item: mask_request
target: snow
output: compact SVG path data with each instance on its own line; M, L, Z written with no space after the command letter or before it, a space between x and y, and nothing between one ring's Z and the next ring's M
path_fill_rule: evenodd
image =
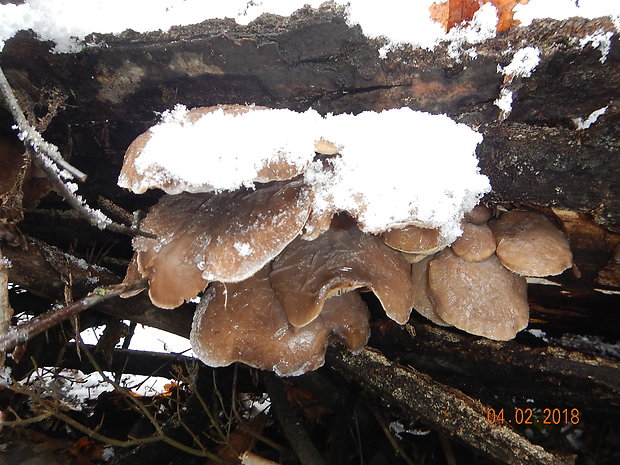
M582 118L574 118L573 120L578 130L583 130L587 129L598 120L598 118L604 114L607 110L609 106L606 106L592 112L585 120Z
M204 186L209 185L216 191L237 189L243 186L251 188L260 170L272 162L285 157L289 163L302 170L308 165L315 155L314 148L323 120L314 109L299 113L286 109L256 110L237 115L225 113L222 109L206 114L193 123L187 120L187 108L178 104L172 111L164 113L162 122L150 129L151 137L141 154L136 158L135 167L138 174L142 175L141 186L164 185L168 179L182 180L181 185L173 190L167 189L170 194L183 190L191 192L205 191ZM129 185L129 181L121 178L118 183L125 187Z
M559 20L565 20L572 17L594 18L607 16L611 16L618 29L620 14L620 2L613 0L579 0L578 2L574 0L531 0L526 4L517 4L513 11L515 12L514 19L520 21L522 26L529 26L535 18L549 18Z
M300 114L289 110L263 110L231 115L220 110L206 114L192 124L185 119L186 109L177 107L164 116L163 122L151 129L152 136L135 162L136 170L143 175L142 186L161 185L160 172L175 179L175 190L200 191L201 186L212 186L217 190L235 190L242 186L253 186L258 171L275 157L294 165L302 172L309 164L304 178L315 190L314 211L347 211L355 217L364 231L375 233L413 223L442 229L444 236L452 242L460 233L460 220L490 188L488 179L479 173L475 151L477 144L482 141L482 135L444 115L433 115L405 108L353 115L345 114L322 117L312 109ZM322 138L342 148L340 157L330 159L331 169L326 169L322 161L313 162L315 141ZM238 252L248 252L247 247L239 243ZM126 185L128 180L120 179L119 184Z
M127 29L143 32L159 30L168 31L172 26L193 24L216 18L233 18L238 24L246 25L264 13L270 13L287 16L306 5L317 9L325 0L234 0L220 1L186 0L182 2L170 0L29 0L23 5L0 5L0 52L7 40L20 30L33 29L40 39L55 42L54 50L58 52L74 52L92 44L83 43L84 37L94 32L118 34ZM483 5L470 25L454 28L447 34L441 25L431 20L428 8L435 0L384 0L379 4L365 0L335 0L333 4L346 6L347 23L351 26L359 25L368 37L384 37L387 43L383 51L406 44L431 50L441 41L455 41L451 51L457 55L463 43L476 43L494 36L494 28L497 20L494 7L488 4ZM609 0L533 0L525 5L516 5L515 18L527 26L536 18L566 19L572 16L591 18L610 15L619 29L620 25L620 2Z
M129 347L132 350L171 353L181 353L187 356L193 356L188 339L162 330L138 324L135 329ZM80 336L85 344L89 344L96 345L103 332L104 326L98 326L87 329L81 332ZM123 338L115 347L121 347L124 340ZM124 322L129 325L129 320Z
M1 368L0 366L0 388L4 388L10 386L12 383L11 374L12 370L10 367L6 366L2 366Z
M502 88L499 97L494 101L494 105L495 105L502 111L500 118L501 120L505 119L510 113L512 109L513 96L513 92L505 88Z
M325 170L321 162L314 162L306 174L307 183L315 186L314 212L320 212L327 210L345 211L352 214L365 232L376 233L413 223L428 227L441 228L443 236L451 242L461 234L460 221L465 213L475 206L483 194L490 190L489 179L479 173L475 151L477 144L482 141L482 135L463 124L458 124L445 115L436 115L403 108L379 112L364 112L354 116L345 114L327 117L324 138L342 147L341 157L331 159L332 170Z
M233 244L235 249L236 249L240 256L245 257L249 256L252 252L252 248L250 244L249 243L241 242L237 242Z
M597 48L601 54L600 62L605 63L608 55L611 49L611 42L612 32L597 31L599 32L592 34L586 36L579 41L579 45L581 49L585 48L587 45L591 45L593 48Z
M532 73L539 63L540 61L540 50L536 47L525 47L517 51L513 56L511 63L505 67L498 66L498 72L502 72L505 76L520 77L530 77Z

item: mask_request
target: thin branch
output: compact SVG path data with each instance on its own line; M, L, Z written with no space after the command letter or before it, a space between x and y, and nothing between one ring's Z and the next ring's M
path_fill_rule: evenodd
M108 286L96 288L92 293L81 299L63 307L46 312L46 313L34 318L27 323L11 328L8 334L0 337L0 351L8 350L19 344L24 343L31 338L43 332L64 320L76 315L82 311L99 303L114 297L118 296L124 292L146 288L146 280L140 280L129 283L124 283Z
M9 276L8 269L10 265L10 261L7 260L2 253L2 249L0 247L0 338L8 334L10 324L13 314L13 310L10 304L9 299L8 285L9 283ZM0 350L0 367L4 366L5 354Z
M41 135L29 124L3 71L0 66L0 89L17 124L20 134L20 138L28 143L34 150L38 157L47 157L59 165L73 176L78 178L82 182L86 180L87 175L71 165L63 158L56 146L45 141Z
M281 381L270 373L264 373L261 378L272 402L271 406L281 428L283 433L289 442L292 448L303 465L323 465L326 463L297 417L288 402Z
M65 182L61 177L70 178L76 177L81 181L85 181L88 176L68 163L62 156L55 145L48 143L28 122L18 102L4 73L0 66L0 91L4 97L17 124L20 138L27 142L26 146L35 165L44 172L50 182L61 196L85 219L91 224L102 229L108 229L115 232L131 235L141 235L146 237L155 238L153 234L142 231L137 228L125 226L114 222L104 214L89 207ZM61 172L56 164L63 168L65 172Z

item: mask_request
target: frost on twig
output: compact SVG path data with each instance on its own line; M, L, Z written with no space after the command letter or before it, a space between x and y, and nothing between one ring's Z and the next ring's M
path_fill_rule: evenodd
M76 315L82 311L99 303L119 295L125 292L146 288L146 279L133 282L101 287L96 289L85 297L60 308L51 310L46 313L34 318L27 323L13 328L6 334L0 337L0 352L10 349L21 343L23 343L35 336L43 332L64 320Z
M0 90L16 122L16 127L19 131L19 138L26 142L27 149L32 156L33 163L44 172L58 193L64 197L71 206L93 225L100 228L131 235L143 235L147 237L154 237L150 234L146 233L134 228L115 223L100 211L89 207L81 197L75 193L77 189L77 184L66 181L76 178L85 182L87 175L68 163L62 156L55 145L48 143L28 122L1 68L0 69Z
M86 174L69 164L62 156L55 145L49 143L43 139L41 135L30 125L21 109L4 73L0 67L0 90L17 124L17 128L20 132L19 137L30 145L38 157L46 157L52 160L64 169L70 176L70 178L76 177L82 181L86 180Z

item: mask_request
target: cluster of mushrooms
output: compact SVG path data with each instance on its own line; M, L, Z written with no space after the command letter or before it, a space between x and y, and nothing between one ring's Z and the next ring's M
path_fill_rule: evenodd
M369 337L368 309L359 291L373 291L389 317L401 325L408 321L412 308L434 322L496 340L509 340L527 326L529 313L525 277L555 275L572 266L572 256L566 237L543 214L509 210L496 219L485 206L477 206L462 219L463 235L450 245L437 230L416 223L377 234L362 233L352 214L338 211L313 211L313 186L305 182L300 169L280 159L261 168L252 188L216 192L210 185L204 185L201 192L180 192L169 175L150 176L158 181L150 185L176 194L163 196L148 213L140 228L157 238L136 237L133 244L135 253L127 271L126 282L147 277L151 302L160 308L174 308L203 294L195 313L190 337L194 353L209 366L225 366L237 361L290 377L322 366L330 336L338 337L351 351L362 349ZM150 137L150 130L138 137L127 150L119 184L138 192L144 190L135 163ZM338 147L321 139L314 144L318 160L337 156ZM190 110L188 117L198 117L217 108L234 114L256 108L231 105Z

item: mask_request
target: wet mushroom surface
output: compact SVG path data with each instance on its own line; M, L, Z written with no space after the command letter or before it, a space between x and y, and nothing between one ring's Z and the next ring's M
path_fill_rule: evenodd
M331 296L359 288L366 288L372 290L379 300L388 316L402 325L408 320L411 310L413 297L409 277L409 266L398 252L386 246L378 237L361 232L351 219L341 215L335 218L329 230L313 241L295 240L274 261L270 277L275 291L291 323L296 326L306 325L319 315L324 302Z
M164 308L173 308L198 295L210 281L234 282L247 279L271 260L299 234L307 220L310 206L308 194L303 184L290 182L279 182L254 190L243 189L233 192L192 194L188 193L163 197L158 204L151 209L142 226L145 231L155 234L157 239L139 237L134 240L137 268L141 275L149 279L149 294L154 304Z
M358 293L348 293L327 299L324 303L321 314L311 322L301 327L291 326L270 281L270 264L248 279L235 283L213 283L201 301L195 313L190 339L195 353L202 361L211 366L225 366L237 361L259 368L272 371L282 376L292 376L316 369L324 364L325 351L331 334L339 336L349 350L358 350L365 345L369 335L368 310Z

